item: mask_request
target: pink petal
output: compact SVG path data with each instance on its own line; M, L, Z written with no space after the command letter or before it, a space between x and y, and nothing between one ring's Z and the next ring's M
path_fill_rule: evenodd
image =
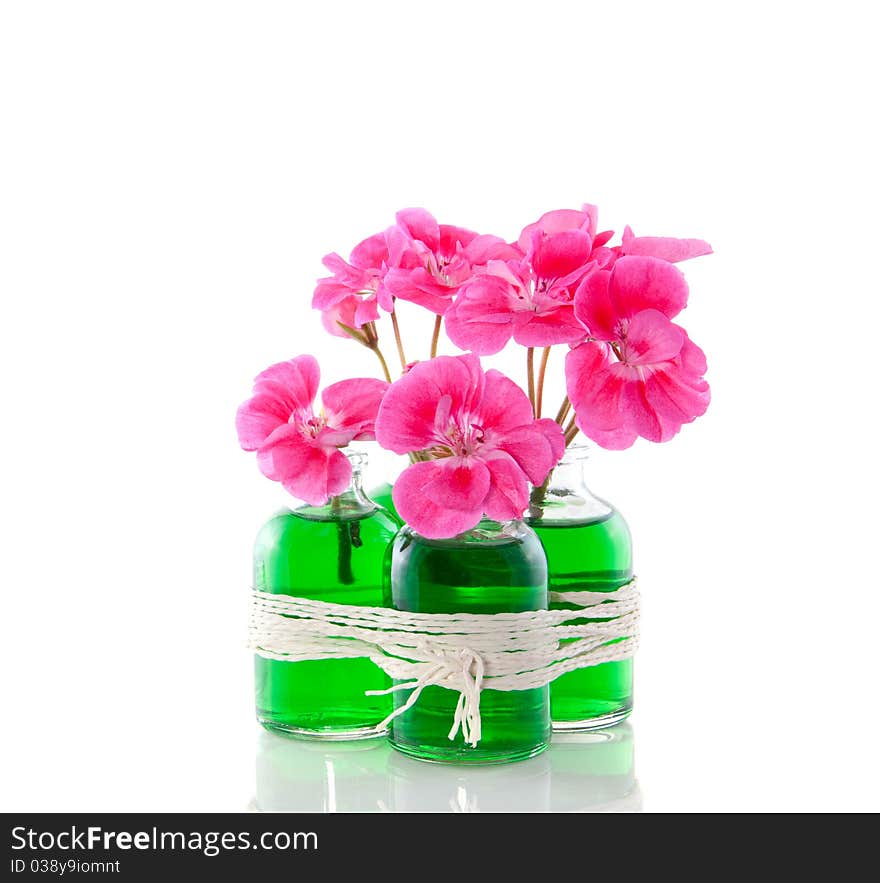
M302 355L291 360L274 364L259 374L254 383L254 393L273 395L286 406L289 414L296 410L305 410L310 408L317 392L320 376L318 361L312 355Z
M435 218L423 208L408 208L397 212L396 217L397 225L410 239L417 240L425 244L432 252L436 252L440 243L440 228Z
M620 400L620 406L624 416L623 423L636 431L638 435L652 442L661 442L669 440L678 428L671 432L666 428L646 396L645 382L641 379L634 379L624 384Z
M710 392L708 383L701 378L694 378L679 370L671 369L654 373L646 382L646 399L665 426L676 426L675 432L683 423L689 423L705 413L710 401Z
M706 412L710 401L710 387L703 377L706 369L706 361L702 350L690 341L681 328L685 340L680 356L666 365L658 367L646 381L646 398L662 420L668 423L689 423Z
M377 301L380 308L389 313L393 312L394 308L394 302L392 294L388 290L383 280L380 284L376 292Z
M586 264L579 264L573 271L566 275L558 278L548 287L547 292L558 300L563 299L570 303L573 299L573 292L584 278L599 269L598 264L592 258L592 253L590 259Z
M455 301L445 315L446 332L452 342L461 349L469 350L480 355L491 355L500 351L511 338L513 316L510 285L500 278L486 275L478 277L460 291Z
M337 254L333 253L325 256L323 260L324 265L334 274L330 278L319 280L319 287L327 284L332 283L353 293L369 290L375 287L375 281L380 272L380 268L360 268L348 263ZM319 307L318 303L313 302L313 306Z
M563 432L560 426L553 420L549 418L543 418L536 421L534 425L542 432L550 445L554 464L562 458L565 450L565 440Z
M595 237L598 221L598 206L586 203L582 205L582 212L586 218L585 225L581 228L593 238Z
M523 472L510 456L498 450L486 458L485 462L491 477L490 489L483 505L484 513L488 518L498 521L504 521L520 517L528 504L528 483Z
M415 373L420 363L394 382L385 394L377 415L375 427L376 439L382 447L395 453L403 454L431 447L436 441L435 416L440 394L435 384L426 381Z
M621 257L613 266L609 287L610 297L619 316L630 317L644 309L656 309L672 319L687 305L688 286L682 273L670 263L653 257Z
M490 479L489 471L485 464L475 457L455 457L429 461L433 468L430 476L424 471L424 492L439 505L459 510L470 511L480 507L489 491Z
M530 422L533 418L532 407L525 392L514 381L495 369L489 369L485 375L485 385L481 404L474 420L487 431L502 432Z
M350 262L353 266L363 269L374 269L379 270L388 259L388 249L384 232L370 236L355 246L350 255Z
M578 420L578 425L584 435L603 448L609 450L623 450L632 446L638 437L637 431L628 426L622 426L618 429L607 431L591 427L584 427Z
M554 455L554 447L549 438L545 427L536 425L533 421L505 432L496 442L498 448L510 455L519 467L528 477L532 483L538 485L542 483L550 469L554 467L559 458Z
M590 438L592 429L598 429L606 432L617 429L623 424L620 406L621 394L627 378L613 370L607 346L598 343L586 342L567 353L565 370L567 393L578 418L578 424Z
M449 409L454 414L472 407L482 397L484 378L477 356L465 355L456 357L442 356L417 364L391 386L385 394L376 422L376 438L382 447L400 454L431 447L436 441L436 414L438 405L444 396L450 396Z
M692 375L702 376L707 370L707 363L705 355L701 348L692 342L685 332L685 338L679 358L682 365L686 372Z
M314 437L314 443L319 446L326 448L341 448L346 446L355 439L356 433L352 430L343 430L325 426Z
M353 318L354 323L354 327L359 328L368 323L379 319L378 302L378 295L371 295L359 300L356 311Z
M594 247L591 253L591 261L595 262L599 269L606 269L610 270L614 263L620 255L614 248L604 247Z
M591 205L584 205L584 211L565 209L549 211L543 215L534 223L526 226L522 231L518 240L519 247L525 252L530 248L535 231L547 234L553 234L573 230L586 232L590 236L595 229L596 219L596 207Z
M628 321L623 355L627 364L651 364L673 359L681 352L685 337L683 329L671 322L664 314L657 310L650 309L639 312Z
M332 428L352 432L354 439L370 439L374 437L376 417L384 395L390 385L384 381L371 378L354 378L335 383L323 389L322 400L328 425Z
M589 262L592 245L590 235L577 231L567 231L551 235L536 237L529 255L532 265L537 276L544 279L555 279L569 275L585 265Z
M461 411L468 413L478 405L484 394L485 376L478 357L472 353L458 356L440 356L417 365L410 373L428 379L435 384L441 395L449 395L451 399L451 408L454 413Z
M236 415L236 427L241 447L247 451L255 451L263 444L272 432L280 426L286 425L290 413L282 402L275 396L263 394L255 396L240 406Z
M582 340L586 334L586 330L576 316L572 304L564 304L551 312L537 313L524 311L517 314L514 324L513 338L518 344L528 347L542 347L560 344L571 344Z
M613 231L604 231L593 236L593 251L605 245L613 237L614 233Z
M451 537L470 529L478 524L483 514L482 500L470 510L449 507L438 503L427 489L436 478L437 467L443 462L434 460L413 464L402 473L394 484L392 495L395 507L403 520L422 535L433 539ZM486 483L488 488L488 470L484 466Z
M263 473L269 478L280 482L293 495L312 505L323 505L330 496L338 494L345 490L351 478L351 467L346 457L338 451L313 444L306 440L296 426L287 425L277 429L257 452L258 465Z
M336 276L350 271L350 265L336 252L325 255L322 259L322 264Z
M497 278L506 281L512 297L517 299L527 297L531 287L532 271L528 262L524 258L516 260L490 260L480 275L480 278Z
M395 297L415 303L439 315L444 315L451 305L456 289L440 282L423 267L408 268L396 268L389 270L384 281L386 289Z
M316 309L325 310L334 306L341 300L353 294L349 287L341 283L333 277L318 280L313 296L311 306Z
M349 334L341 327L339 323L352 327L360 327L357 322L357 314L364 301L356 295L349 294L332 306L322 311L321 320L324 327L331 335L348 338Z
M698 239L683 239L667 237L636 237L628 225L623 232L621 250L624 255L647 256L653 257L673 263L712 253L712 249L708 242Z
M454 255L461 249L465 248L477 237L476 233L467 229L449 225L439 225L439 234L437 250L438 254L448 258Z
M609 289L611 278L611 271L598 271L586 277L579 286L575 294L574 307L576 316L594 338L607 341L616 340L618 336L617 327L619 317L611 298Z
M518 247L509 244L500 238L492 235L477 235L467 246L464 252L466 260L473 266L482 266L493 260L505 261L510 260L522 260L523 254Z

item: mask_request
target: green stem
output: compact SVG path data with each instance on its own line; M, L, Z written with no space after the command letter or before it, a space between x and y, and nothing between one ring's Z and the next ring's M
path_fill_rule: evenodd
M563 426L565 420L571 408L571 404L567 395L565 397L554 420L561 426Z
M546 346L543 351L538 374L537 395L535 411L535 417L540 418L542 413L543 395L546 368L550 353L551 347Z
M430 352L430 358L435 358L437 354L439 339L442 323L442 316L437 314L434 326Z
M351 524L349 520L339 519L336 523L338 542L337 576L340 584L349 585L354 582L352 567L352 547ZM330 514L338 517L342 511L342 505L340 496L335 496L330 498Z
M385 378L388 383L392 383L390 372L386 361L377 344L371 348L376 355L380 362L383 373Z
M527 370L528 392L528 396L534 415L535 411L535 388L534 365L534 347L527 347Z
M343 329L350 337L365 346L369 347L370 343L366 335L356 329L351 327L340 321L337 321L337 325Z
M553 472L552 468L548 473L543 483L539 486L533 487L530 493L529 508L529 513L532 518L541 518L543 515L543 504Z
M406 371L407 362L404 351L399 326L396 314L396 310L392 310L391 315L392 324L401 367L401 370Z

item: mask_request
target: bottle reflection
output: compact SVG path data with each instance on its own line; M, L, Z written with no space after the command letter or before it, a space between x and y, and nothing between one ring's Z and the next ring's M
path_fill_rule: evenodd
M612 728L584 734L555 734L550 749L542 755L518 763L473 767L426 763L395 752L384 739L333 743L284 738L264 731L259 734L256 768L256 809L263 811L362 812L538 812L641 811L641 798L634 768L634 737L631 725L627 722Z
M635 742L632 725L627 721L612 728L583 733L554 733L550 753L551 807L554 812L613 812L642 811L641 794L635 774Z
M262 730L259 735L256 763L256 809L269 812L378 812L388 807L388 764L390 749L384 738L355 741L334 742L288 738Z

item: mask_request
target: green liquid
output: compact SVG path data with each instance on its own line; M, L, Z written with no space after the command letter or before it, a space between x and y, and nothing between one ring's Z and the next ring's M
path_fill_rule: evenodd
M613 510L606 518L582 522L530 520L530 524L541 540L547 555L550 591L612 591L632 579L632 549L629 531L621 515ZM598 726L608 726L626 717L632 708L633 660L605 663L564 674L551 684L551 713L555 728L560 729L585 729ZM551 603L551 609L575 609L574 605Z
M392 606L400 610L430 613L495 613L547 609L546 561L541 545L533 533L523 526L518 536L476 540L427 540L404 528L392 545L390 590ZM424 689L415 705L390 723L390 741L401 752L427 760L466 763L495 763L527 758L545 749L550 733L548 691L547 687L517 691L482 690L480 705L482 737L477 747L466 745L460 730L452 741L448 737L460 693L434 685ZM395 692L395 708L405 704L410 691Z
M399 525L382 509L358 513L356 517L330 518L329 507L305 507L294 512L286 511L275 516L259 531L254 554L254 584L258 590L335 603L383 607L383 563L386 550ZM284 732L342 737L363 735L380 723L391 711L390 696L364 696L366 690L384 690L391 684L388 678L370 659L287 661L268 660L255 655L255 687L257 718L266 728Z

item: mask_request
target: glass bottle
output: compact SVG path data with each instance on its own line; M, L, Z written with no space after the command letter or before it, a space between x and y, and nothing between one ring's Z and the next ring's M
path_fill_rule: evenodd
M521 521L500 523L484 520L474 529L451 539L428 540L405 525L391 546L389 600L394 609L426 613L497 613L547 609L548 598L546 557L535 533ZM460 694L453 690L434 685L425 688L415 705L390 722L390 744L406 754L427 760L463 763L498 763L531 757L546 748L550 732L548 687L516 691L482 690L480 705L482 737L477 746L466 745L460 730L453 741L448 736ZM394 693L395 708L407 702L408 690Z
M367 455L349 454L353 475L348 489L322 506L303 505L278 512L260 529L254 549L254 585L258 590L335 603L383 607L383 564L387 548L399 528L399 522L365 495L361 487L361 473ZM382 690L391 685L386 675L369 659L339 659L286 662L255 656L255 690L257 718L265 728L289 734L340 739L378 735L377 726L392 710L389 696L365 696L365 690Z
M534 489L529 514L526 519L541 540L547 555L550 591L612 591L632 579L632 544L629 530L622 516L613 506L593 495L586 486L583 467L588 455L586 447L576 446L568 450L560 463L552 472L546 490ZM551 684L551 713L554 730L578 731L611 726L627 717L632 709L633 675L632 658L585 668L562 675ZM574 605L551 603L551 608L574 609Z

